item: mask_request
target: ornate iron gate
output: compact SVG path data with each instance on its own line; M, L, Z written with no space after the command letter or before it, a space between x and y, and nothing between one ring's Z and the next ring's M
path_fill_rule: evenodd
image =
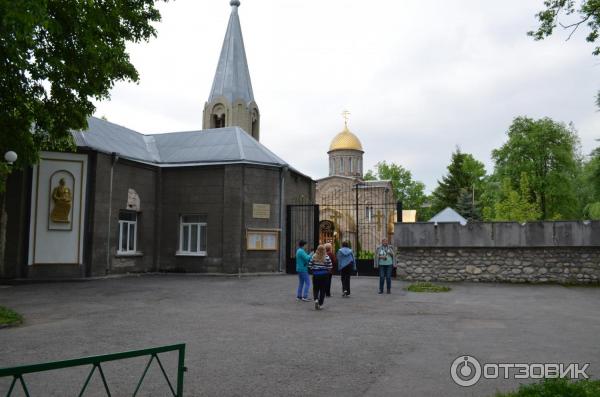
M304 238L313 249L319 244L332 243L336 252L344 241L348 241L357 258L357 266L359 275L377 275L373 265L374 251L384 237L391 240L393 233L393 226L396 221L401 205L395 201L394 194L389 187L389 182L369 181L342 186L317 194L317 204L291 205L287 207L286 253L287 273L295 273L295 252L299 240Z

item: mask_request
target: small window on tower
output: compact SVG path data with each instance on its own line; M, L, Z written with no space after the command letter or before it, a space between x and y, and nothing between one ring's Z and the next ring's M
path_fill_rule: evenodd
M221 128L225 127L225 115L223 114L221 115L213 115L212 118L211 128Z

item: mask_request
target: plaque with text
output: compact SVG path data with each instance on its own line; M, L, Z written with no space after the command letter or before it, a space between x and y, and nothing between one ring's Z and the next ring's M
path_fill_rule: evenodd
M255 204L257 203L253 204L253 218L265 219L269 219L270 217L270 204Z

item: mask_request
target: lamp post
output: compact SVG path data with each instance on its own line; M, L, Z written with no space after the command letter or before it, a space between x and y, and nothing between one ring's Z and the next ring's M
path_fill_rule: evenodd
M4 158L9 165L11 165L15 162L17 161L18 157L17 153L13 151L7 151L4 156Z
M0 276L4 277L6 275L5 260L6 236L7 216L5 208L5 197L6 181L7 177L10 172L10 167L7 167L6 174L1 177L2 189L0 189ZM7 151L4 156L5 161L9 166L13 164L18 158L17 154L13 151Z

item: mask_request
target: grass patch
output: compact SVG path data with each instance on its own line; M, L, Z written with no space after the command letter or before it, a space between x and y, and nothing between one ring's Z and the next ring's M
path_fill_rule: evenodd
M405 290L412 292L431 292L435 293L440 292L447 292L451 290L451 288L446 286L438 285L428 282L416 282L405 288Z
M0 305L0 327L5 326L19 325L22 324L23 320L22 316L18 313L10 309Z
M561 396L576 397L593 397L600 396L600 381L587 379L578 381L571 381L567 379L547 379L535 384L521 385L517 391L506 393L497 393L495 397L548 397Z

